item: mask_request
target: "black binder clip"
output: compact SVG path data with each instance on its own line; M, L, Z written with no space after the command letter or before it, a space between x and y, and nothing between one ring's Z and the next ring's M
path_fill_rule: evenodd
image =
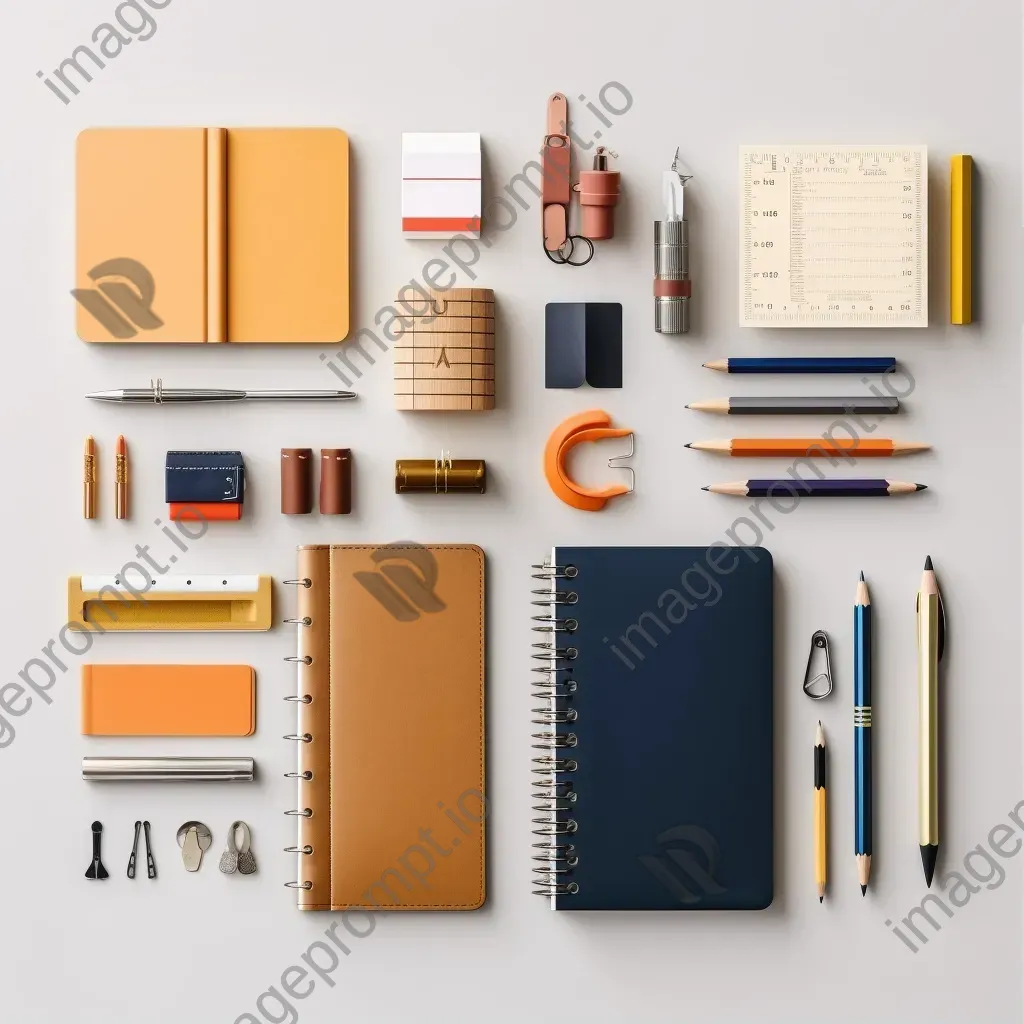
M833 688L828 637L825 631L819 630L813 634L803 685L803 692L813 700L819 700L829 696L832 692ZM816 654L823 651L824 666L823 670L815 670Z

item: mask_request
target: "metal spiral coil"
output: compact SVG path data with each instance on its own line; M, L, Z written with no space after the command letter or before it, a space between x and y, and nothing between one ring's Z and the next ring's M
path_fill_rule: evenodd
M570 613L562 617L558 610L578 605L579 597L575 590L559 589L556 581L576 579L580 573L576 565L545 564L533 566L533 578L549 582L549 589L533 589L533 605L543 607L545 611L532 616L532 631L550 635L550 639L532 644L531 660L540 664L532 667L532 693L540 704L532 709L532 724L546 728L532 734L532 747L545 753L532 759L531 808L538 816L532 819L532 833L543 841L533 843L532 861L538 862L532 869L533 893L549 897L573 895L579 891L579 885L571 876L578 864L577 847L570 841L580 829L577 815L578 796L571 776L579 767L578 762L566 753L580 745L577 732L558 728L576 723L580 714L571 704L580 684L573 671L580 652L577 647L559 645L558 636L570 636L579 630L579 620Z
M542 600L533 600L531 603L535 606L549 607L553 605L559 606L574 605L578 602L578 594L574 591L565 591L541 589L535 589L530 592L536 596L545 598Z
M531 745L535 748L558 749L576 747L579 739L575 733L559 733L551 731L532 734L532 738L536 741Z
M283 661L300 666L300 683L302 669L313 665L313 657L299 654L285 657ZM285 702L301 705L310 705L314 698L300 689L299 693L282 697ZM284 623L307 629L312 625L312 618L308 616L284 618ZM300 780L300 783L311 781L314 775L311 770L284 773L285 778ZM310 856L313 852L313 847L307 844L302 846L291 846L284 849L287 854ZM285 740L303 743L311 743L314 737L307 732L284 735ZM313 810L308 807L286 810L285 815L309 819L313 816ZM306 891L312 890L312 881L293 881L284 883L285 887ZM308 589L312 587L312 581L308 576L297 579L284 581L285 584Z
M533 713L536 717L531 720L535 724L565 724L577 721L578 714L575 709L570 708L566 709L554 709L543 707L533 708Z
M534 626L532 631L547 633L561 633L570 634L575 633L578 628L578 622L575 618L560 619L554 616L538 616L532 616L533 621L544 623L544 625Z
M576 566L570 565L561 566L547 563L533 565L532 568L540 571L532 574L532 578L541 580L562 579L572 579L578 577L578 570Z

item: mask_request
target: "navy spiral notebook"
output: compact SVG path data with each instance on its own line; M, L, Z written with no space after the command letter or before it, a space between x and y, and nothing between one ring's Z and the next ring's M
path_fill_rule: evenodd
M535 820L535 889L560 910L637 910L764 909L773 899L773 570L771 554L760 548L713 547L557 547L535 577L551 581L534 590L540 643L534 647L537 687L534 772Z

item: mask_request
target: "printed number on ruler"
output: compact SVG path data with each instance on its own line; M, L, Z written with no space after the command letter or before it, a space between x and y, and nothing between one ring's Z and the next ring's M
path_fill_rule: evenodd
M741 149L741 199L740 326L771 327L919 327L927 325L927 148L796 147L756 148Z

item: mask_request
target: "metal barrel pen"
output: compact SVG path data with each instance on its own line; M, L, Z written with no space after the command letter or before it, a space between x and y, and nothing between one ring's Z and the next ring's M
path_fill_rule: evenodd
M172 404L218 402L265 401L328 401L351 400L357 397L355 392L336 390L246 390L191 388L165 388L158 378L149 388L131 388L89 393L85 397L95 400L131 404Z
M679 169L679 150L677 149L671 168L663 176L664 219L654 222L654 249L655 271L654 289L655 305L655 329L658 333L671 335L688 333L690 324L689 309L691 286L689 275L689 225L685 217L685 187L692 177Z
M945 627L943 606L930 555L926 561L917 600L918 684L919 694L919 842L926 884L931 887L939 850L939 736L938 685L939 665L944 649Z

